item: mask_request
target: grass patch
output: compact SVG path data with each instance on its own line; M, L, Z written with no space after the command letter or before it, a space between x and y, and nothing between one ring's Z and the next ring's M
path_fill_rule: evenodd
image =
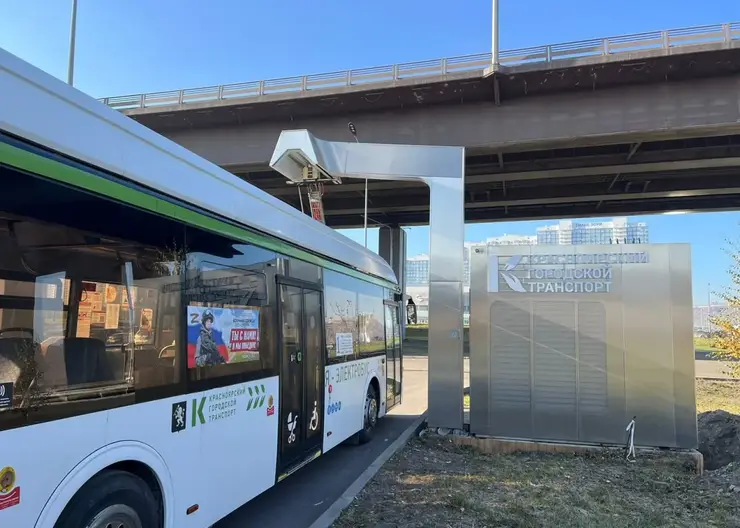
M719 381L696 379L696 399L697 413L718 410L724 410L733 414L740 415L740 381Z
M537 527L556 526L589 527L740 526L740 493L730 491L726 482L709 473L702 477L695 475L682 460L671 456L640 454L636 463L626 463L620 454L557 454L531 453L511 455L487 455L469 448L455 446L449 438L429 435L414 439L400 452L390 459L334 524L337 528L466 526ZM697 380L697 412L721 409L740 415L740 382ZM465 406L469 408L470 396L464 395Z
M490 526L519 527L562 526L579 527L740 526L740 494L727 491L706 478L699 477L687 470L682 460L668 456L643 456L633 465L616 455L574 455L533 453L512 455L488 455L454 445L449 438L430 435L413 440L387 463L334 525L338 528L383 527Z
M718 350L712 343L712 339L703 337L694 337L694 346L696 351L703 352L710 352Z

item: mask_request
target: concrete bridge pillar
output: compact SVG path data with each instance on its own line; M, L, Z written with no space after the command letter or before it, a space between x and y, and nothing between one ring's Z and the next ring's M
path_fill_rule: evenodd
M390 227L385 226L380 228L379 233L379 254L391 267L396 275L403 297L401 308L401 334L402 340L406 338L406 291L405 268L407 247L406 240L406 232L400 226Z

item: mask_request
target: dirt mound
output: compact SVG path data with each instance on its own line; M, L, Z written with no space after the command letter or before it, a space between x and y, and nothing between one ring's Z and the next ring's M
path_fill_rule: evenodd
M740 417L723 410L717 410L703 413L698 416L699 450L703 455L705 468L709 470L719 469L733 462L740 462Z
M740 462L731 462L731 463L719 469L711 471L707 471L705 474L706 478L712 483L728 491L740 494Z

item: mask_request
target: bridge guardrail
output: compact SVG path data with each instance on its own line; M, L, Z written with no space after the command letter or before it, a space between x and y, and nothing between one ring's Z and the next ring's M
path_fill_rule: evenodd
M178 105L221 100L239 100L280 93L303 93L318 89L338 87L372 85L406 79L430 77L466 71L483 71L491 65L491 53L471 55L335 72L196 88L103 98L101 102L120 110ZM547 64L562 60L589 57L614 55L703 44L729 42L740 39L740 22L701 26L563 43L502 51L499 56L500 66L512 66L530 64Z

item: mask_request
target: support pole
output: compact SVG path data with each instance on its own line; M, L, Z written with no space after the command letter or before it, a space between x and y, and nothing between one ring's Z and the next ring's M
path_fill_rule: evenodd
M72 10L70 34L70 38L68 62L67 82L70 86L74 86L74 74L76 39L77 6L77 0L73 0L72 5Z
M708 316L707 320L708 324L708 331L711 335L712 329L712 324L711 320L712 314L711 293L711 283L708 283Z
M495 72L498 69L499 65L499 0L492 0L492 41L491 45L492 57L492 67Z

